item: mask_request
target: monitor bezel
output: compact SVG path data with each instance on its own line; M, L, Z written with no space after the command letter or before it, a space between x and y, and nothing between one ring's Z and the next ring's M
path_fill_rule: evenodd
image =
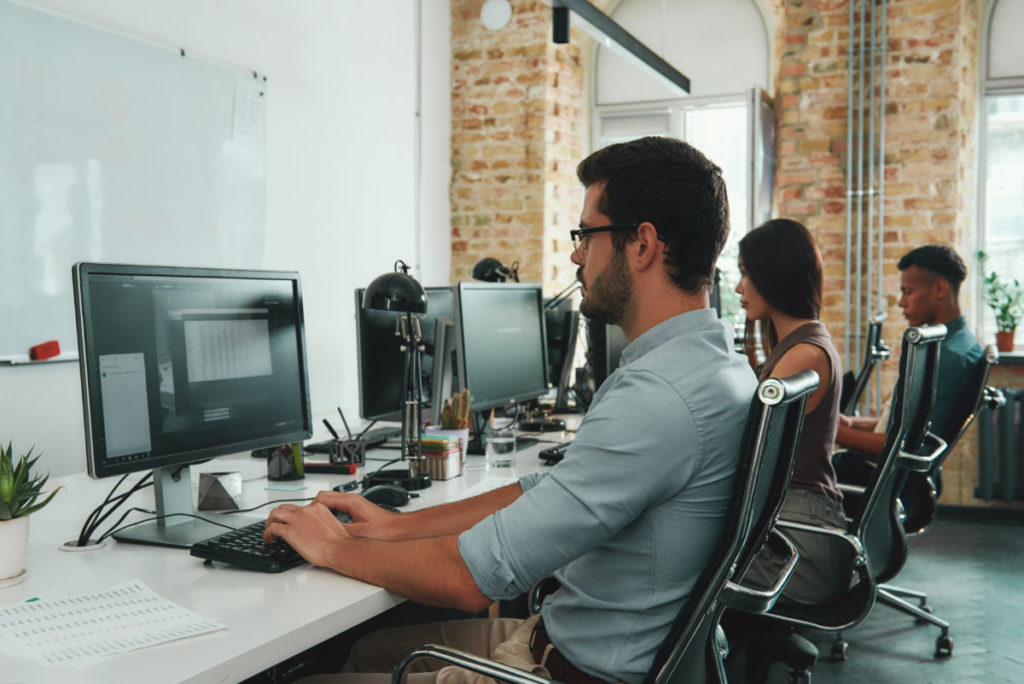
M479 282L460 282L455 289L456 364L459 388L464 389L468 386L472 394L472 378L467 364L465 350L465 335L466 327L463 314L463 296L466 291L493 290L497 291L514 289L535 291L541 329L540 342L542 382L543 387L534 389L522 394L509 394L499 400L475 401L471 398L471 410L475 412L502 407L508 407L544 396L552 389L548 376L547 333L542 286L538 283L501 283Z
M355 307L355 316L357 368L359 414L362 419L369 421L401 421L402 387L396 394L396 410L385 413L367 414L364 388L369 379L364 377L363 367L364 363L363 332L362 300L366 287L359 287L354 289ZM427 295L428 305L427 314L432 316L436 320L436 312L431 312L429 306L431 292L437 292L444 291L452 294L453 299L452 308L452 319L457 318L454 289L450 284L445 286L430 286L423 288ZM442 362L442 368L435 368L433 373L435 384L443 373L447 362ZM433 396L423 396L423 409L432 408ZM396 356L395 363L405 363L403 358ZM423 341L433 343L434 339ZM434 358L433 363L438 363L438 359Z
M90 477L99 478L169 466L185 466L220 456L245 452L261 448L303 441L311 437L313 429L308 374L301 278L295 271L185 267L85 262L79 262L72 267L79 363L82 397L87 471ZM300 378L304 428L256 438L158 456L143 460L111 464L106 462L102 446L97 443L98 436L103 434L102 415L95 412L90 398L92 389L86 352L93 344L91 324L85 314L91 301L89 277L97 275L220 278L287 281L291 283L296 307L297 329L297 350L301 367Z

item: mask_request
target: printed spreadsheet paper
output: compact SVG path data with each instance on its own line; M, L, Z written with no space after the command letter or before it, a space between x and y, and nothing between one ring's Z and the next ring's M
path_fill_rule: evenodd
M0 655L30 658L45 667L60 665L87 666L107 657L132 650L225 629L224 625L189 611L161 597L138 579L107 589L84 595L47 594L34 600L0 607Z

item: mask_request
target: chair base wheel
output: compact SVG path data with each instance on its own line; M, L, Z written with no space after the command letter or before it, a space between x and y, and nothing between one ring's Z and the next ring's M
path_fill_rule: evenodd
M942 635L937 640L935 657L938 658L951 657L953 652L953 641L951 637L947 635Z
M844 641L834 641L831 648L831 659L835 662L839 662L847 660L848 642Z
M790 670L789 680L790 684L812 684L812 677L811 672L805 670L801 671L794 671Z

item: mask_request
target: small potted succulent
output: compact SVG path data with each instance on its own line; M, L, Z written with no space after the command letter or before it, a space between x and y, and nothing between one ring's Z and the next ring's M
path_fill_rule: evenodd
M997 348L1002 352L1010 352L1014 350L1014 336L1016 327L1024 316L1024 288L1016 278L1011 281L1003 280L994 270L983 277L983 287L982 298L984 302L994 313L997 328L996 337ZM988 255L979 251L977 255L979 260L983 264Z
M39 457L32 457L32 450L14 460L12 447L9 442L6 448L0 447L0 581L13 578L23 574L28 537L28 516L48 504L60 488L55 489L40 501L42 490L48 479L48 474L41 475L31 472Z

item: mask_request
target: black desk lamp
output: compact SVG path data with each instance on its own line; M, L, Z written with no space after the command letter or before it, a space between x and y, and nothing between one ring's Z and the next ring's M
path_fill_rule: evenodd
M519 262L515 261L508 267L504 266L501 262L494 258L490 257L485 257L477 262L474 266L471 274L474 279L489 282L505 282L511 278L514 282L519 282L518 272Z
M362 304L364 309L391 311L396 312L396 334L403 342L400 348L404 353L404 394L402 408L401 458L409 464L409 469L391 469L374 472L370 477L374 484L388 482L398 484L410 491L429 487L431 483L422 452L422 404L423 398L421 368L421 353L423 349L420 321L416 315L427 312L427 296L420 284L408 274L409 266L399 259L395 263L394 271L375 278L366 289Z

